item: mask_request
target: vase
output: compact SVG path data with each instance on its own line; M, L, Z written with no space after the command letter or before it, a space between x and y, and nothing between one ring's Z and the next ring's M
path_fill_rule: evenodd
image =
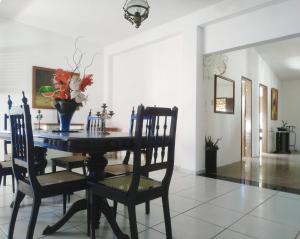
M70 126L72 118L74 114L74 113L78 108L80 104L77 103L73 100L54 100L54 106L57 110L59 117L60 128L58 129L62 132L69 132L70 130Z
M217 150L206 150L205 155L205 163L206 173L216 173L217 169Z

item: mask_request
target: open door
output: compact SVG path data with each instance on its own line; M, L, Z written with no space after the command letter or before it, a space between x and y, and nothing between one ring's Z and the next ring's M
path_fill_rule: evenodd
M260 153L267 153L268 151L268 114L267 116L268 108L267 110L268 104L268 87L264 85L260 84L259 89L259 139Z
M242 158L248 157L252 157L252 82L251 80L244 77L242 77L241 98L241 152Z

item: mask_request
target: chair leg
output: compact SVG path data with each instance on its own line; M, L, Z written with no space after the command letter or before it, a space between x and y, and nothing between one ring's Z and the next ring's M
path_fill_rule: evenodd
M15 193L15 179L13 174L12 176L12 185L13 193Z
M19 191L17 191L15 198L12 214L10 222L8 235L8 239L13 239L14 229L17 216L20 205L25 196L26 195Z
M0 187L1 185L2 179L2 175L0 175Z
M28 227L26 239L32 239L33 237L35 227L40 205L41 203L41 199L39 198L34 198L33 201L32 210Z
M6 186L6 176L4 176L3 179L3 186Z
M117 213L117 208L118 204L117 201L114 201L113 204L113 211L115 218Z
M135 205L133 204L129 204L128 207L129 219L131 235L131 239L138 239L138 232L137 227L136 214Z
M125 158L124 156L123 164L128 164L129 162L131 151L127 150L126 153Z
M53 161L52 164L52 172L56 172L56 165Z
M147 215L150 214L150 201L146 201L145 204L145 210Z
M162 196L163 209L164 213L165 227L167 239L172 239L172 234L171 221L169 205L169 201L168 194Z
M67 197L67 195L65 194L63 194L63 215L65 215L66 211Z
M84 176L87 176L86 168L84 164L82 168Z
M97 197L95 195L91 194L90 196L91 210L90 214L91 218L91 238L94 239L95 239L96 222L97 212L96 214L97 208Z
M87 207L87 236L91 237L90 236L91 226L91 202L90 195L88 190L86 190Z

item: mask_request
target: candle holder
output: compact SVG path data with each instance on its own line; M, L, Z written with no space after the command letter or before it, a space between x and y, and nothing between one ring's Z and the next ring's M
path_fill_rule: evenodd
M115 114L112 110L108 111L107 108L109 107L105 104L107 103L103 103L102 107L101 105L102 110L101 112L97 112L96 115L101 119L101 123L100 132L104 134L108 134L108 132L106 130L106 120L113 118L111 117Z
M41 115L41 110L36 111L39 113L36 115L36 119L38 120L38 130L42 130L41 125L41 121L43 117L42 113Z

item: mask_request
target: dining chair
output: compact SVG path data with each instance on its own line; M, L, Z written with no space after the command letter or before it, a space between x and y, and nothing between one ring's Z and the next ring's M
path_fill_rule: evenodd
M34 145L30 109L25 95L23 91L22 106L12 107L12 102L9 95L9 116L11 128L12 158L12 165L17 184L17 191L15 195L15 199L11 218L9 226L8 238L11 239L13 238L15 223L20 205L26 194L34 199L33 200L31 214L27 231L26 239L32 239L41 202L42 199L50 197L87 189L87 186L85 177L79 174L73 172L65 171L44 174L42 175L38 174L35 165ZM24 174L24 170L26 170L26 175Z
M6 140L4 140L4 160L2 161L0 161L0 186L3 178L3 186L6 186L6 178L7 176L11 176L12 178L12 189L14 194L15 192L15 183L11 161L11 154L8 153L8 146L10 143L10 141ZM4 130L7 130L8 126L8 120L9 118L7 114L4 114Z
M130 157L133 152L132 150L127 150L124 158L122 163L121 164L117 164L107 165L105 168L105 172L107 176L116 176L125 174L132 173L133 169L133 165L129 163ZM136 116L134 107L133 107L130 118L130 123L129 132L132 136L134 133L134 129L136 120ZM149 201L145 203L145 208L146 214L150 214L150 203ZM117 209L117 202L115 201L113 206L114 210L114 215L116 215ZM147 124L149 120L146 116L143 120L147 123L145 124ZM149 128L145 127L145 134L147 135ZM145 157L145 150L141 148L141 152ZM151 134L153 134L155 130L152 130ZM152 121L152 124L155 124L155 121Z
M170 215L168 193L174 166L174 160L175 142L177 119L178 110L175 106L173 109L156 107L149 107L145 108L141 104L138 108L136 119L136 123L134 141L134 149L133 172L129 174L108 178L95 182L89 181L89 198L91 205L91 234L93 239L95 238L96 216L97 216L96 209L100 207L109 222L113 220L111 215L104 210L110 210L107 200L108 199L121 203L128 207L128 212L130 227L131 239L138 239L137 223L136 218L136 205L158 198L162 198L164 217L165 221L166 235L168 239L172 238L171 220ZM155 180L149 177L149 172L164 170L163 176L163 180ZM145 149L146 159L144 162L140 159L142 154L141 149ZM148 128L148 134L144 136L143 131L144 127ZM144 118L149 118L148 123L144 124ZM153 129L155 134L150 134Z

